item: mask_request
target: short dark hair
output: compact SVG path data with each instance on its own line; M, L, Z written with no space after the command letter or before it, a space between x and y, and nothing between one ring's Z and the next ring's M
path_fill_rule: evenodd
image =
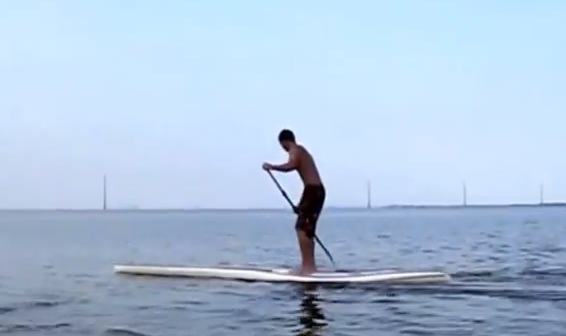
M283 129L279 134L278 138L280 142L286 141L295 142L295 136L293 132L291 130L287 129Z

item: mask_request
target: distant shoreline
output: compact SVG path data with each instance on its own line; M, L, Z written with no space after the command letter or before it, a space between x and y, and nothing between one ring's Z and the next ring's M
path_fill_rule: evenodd
M105 210L94 208L18 208L14 209L4 208L0 208L0 212L244 212L249 211L256 212L289 211L289 208L109 208ZM566 202L551 202L542 204L536 203L522 203L500 204L482 204L460 205L402 205L404 204L395 205L375 206L371 208L361 207L351 207L329 206L325 209L331 211L367 211L417 209L425 210L444 209L492 209L515 208L530 208L553 207L566 207Z

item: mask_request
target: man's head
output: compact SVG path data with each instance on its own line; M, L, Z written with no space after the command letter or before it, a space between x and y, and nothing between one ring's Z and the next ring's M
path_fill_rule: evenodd
M295 135L292 131L287 129L283 129L279 134L278 139L281 145L285 151L289 151L292 147L296 145Z

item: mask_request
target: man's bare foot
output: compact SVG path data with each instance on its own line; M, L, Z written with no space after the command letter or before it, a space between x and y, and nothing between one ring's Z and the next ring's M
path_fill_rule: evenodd
M316 268L306 267L302 267L292 271L293 273L293 274L301 276L307 276L311 275L317 271Z
M309 276L316 272L317 270L313 268L312 269L310 268L306 268L308 269L304 269L300 272L304 275L307 276Z

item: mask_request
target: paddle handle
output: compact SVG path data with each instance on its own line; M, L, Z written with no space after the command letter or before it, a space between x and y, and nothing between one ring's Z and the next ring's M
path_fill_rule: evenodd
M283 196L289 204L295 213L298 214L298 209L293 203L285 191L274 176L271 171L268 170L267 172Z

